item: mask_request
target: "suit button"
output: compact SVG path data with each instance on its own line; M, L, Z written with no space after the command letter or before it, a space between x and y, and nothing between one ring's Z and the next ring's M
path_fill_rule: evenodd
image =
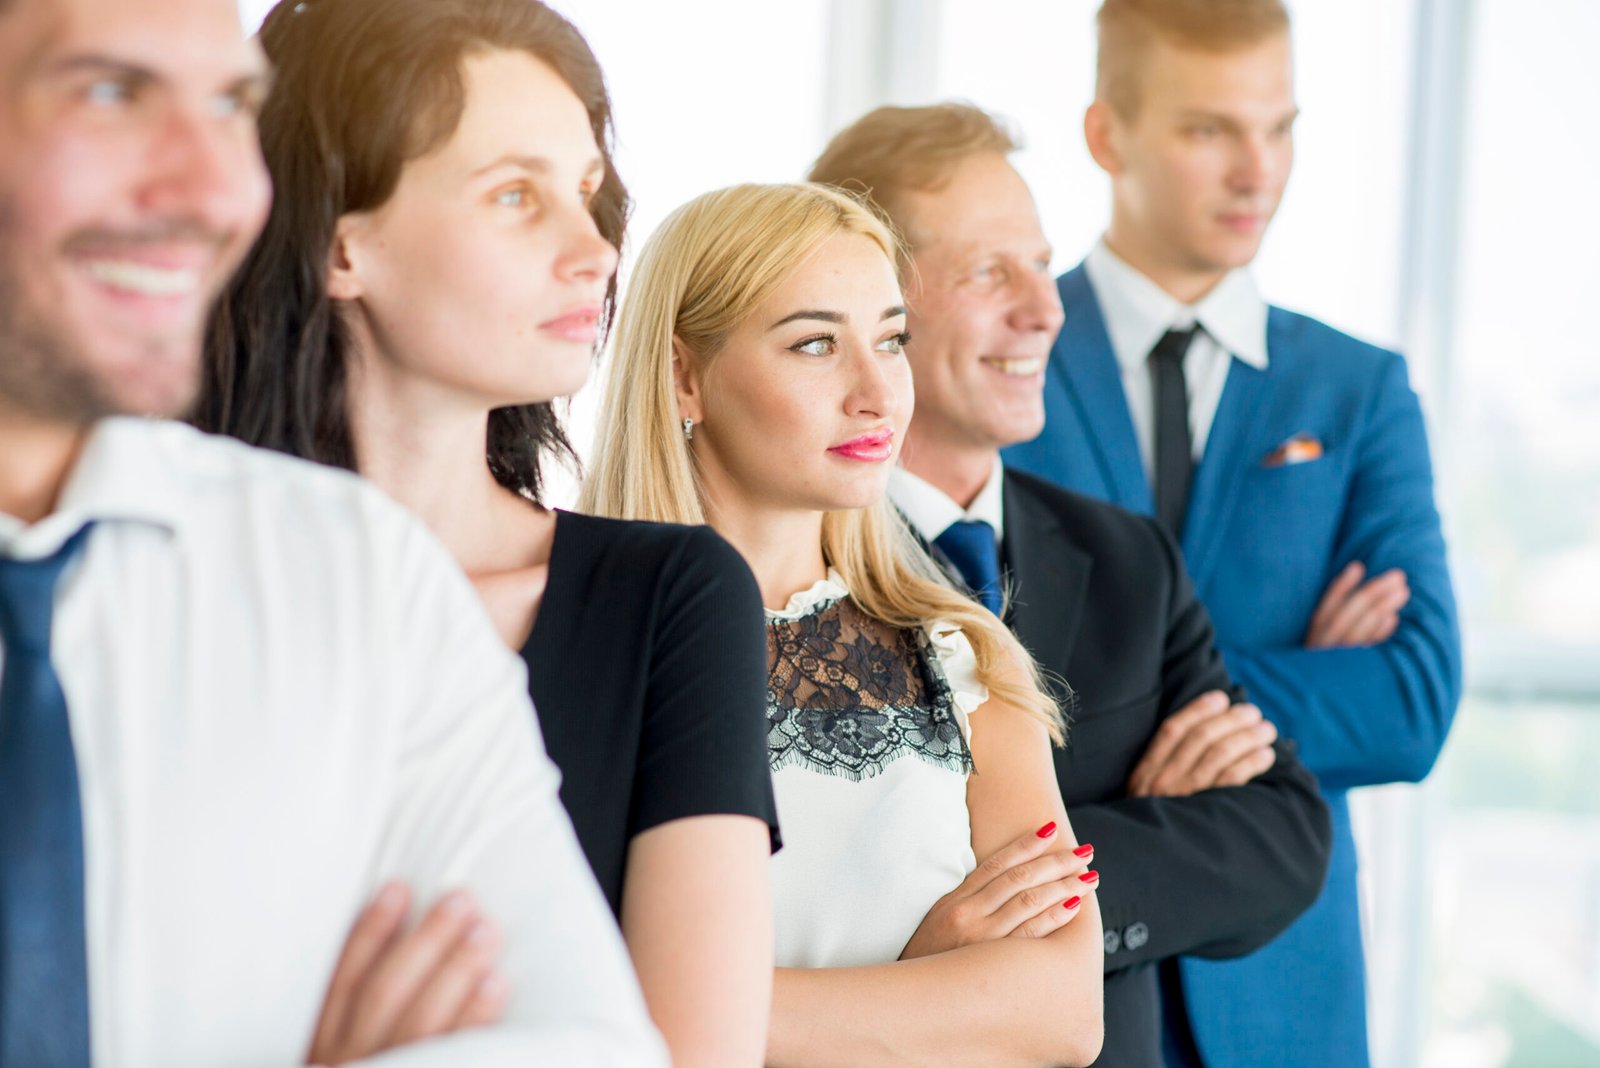
M1104 951L1107 956L1116 953L1121 947L1121 937L1118 931L1113 929L1104 930Z
M1128 926L1123 933L1123 941L1125 948L1131 951L1141 948L1149 941L1149 933L1146 925L1141 922L1137 922Z

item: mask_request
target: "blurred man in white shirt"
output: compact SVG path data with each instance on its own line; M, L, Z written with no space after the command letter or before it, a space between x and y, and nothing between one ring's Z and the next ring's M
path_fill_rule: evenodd
M335 964L356 911L383 880L403 880L423 899L463 887L494 922L507 992L503 1023L396 1050L384 1064L651 1065L665 1063L614 927L556 798L557 775L539 743L519 663L499 641L465 580L416 522L358 479L139 417L180 413L197 387L200 332L211 299L257 233L270 197L252 121L269 76L228 0L0 0L0 630L0 768L23 768L0 785L0 1065L301 1063Z

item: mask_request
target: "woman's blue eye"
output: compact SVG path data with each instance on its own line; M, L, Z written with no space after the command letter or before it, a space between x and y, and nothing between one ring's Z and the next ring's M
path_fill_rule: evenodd
M520 208L524 206L526 201L526 192L520 188L510 188L498 192L495 196L495 201L498 205L510 208Z
M791 347L791 351L798 352L814 356L826 356L832 354L836 346L836 338L832 335L820 335L804 340Z
M881 341L878 346L879 351L887 352L892 354L903 355L906 346L912 338L908 332L903 331Z

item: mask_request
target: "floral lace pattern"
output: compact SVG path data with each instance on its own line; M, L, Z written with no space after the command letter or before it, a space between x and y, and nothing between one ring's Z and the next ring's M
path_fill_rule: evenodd
M927 638L919 631L892 627L865 615L848 596L824 601L802 615L768 620L769 685L768 689L769 761L773 770L795 765L857 781L874 776L896 760L909 756L964 774L972 771L972 759L956 712L954 698Z

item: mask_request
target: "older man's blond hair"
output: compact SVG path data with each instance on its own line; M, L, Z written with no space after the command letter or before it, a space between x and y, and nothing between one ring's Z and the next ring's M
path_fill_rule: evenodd
M941 190L961 161L983 152L1007 155L1021 147L1019 139L999 119L968 103L948 102L929 106L876 108L836 134L810 170L809 180L837 187L864 197L889 222L911 251L920 235L908 232L904 195L910 192L931 192Z

